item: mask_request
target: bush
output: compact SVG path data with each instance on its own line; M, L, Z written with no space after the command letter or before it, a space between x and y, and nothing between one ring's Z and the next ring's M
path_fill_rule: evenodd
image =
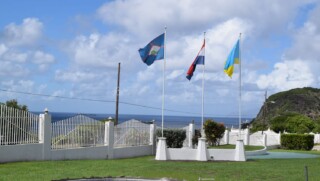
M192 138L192 145L194 146L198 144L198 139L201 138L201 130L199 129L195 129L195 133Z
M163 137L167 138L166 139L166 143L169 148L181 148L183 146L183 142L186 138L186 132L185 130L177 129L164 129L163 132ZM161 129L157 129L156 133L157 137L162 137L162 133Z
M314 144L314 135L302 134L282 134L281 137L281 146L283 149L296 150L310 150L313 148Z
M300 133L298 134L308 133L312 131L316 126L313 120L312 121L309 117L302 115L295 115L297 116L290 117L287 119L287 123L286 128L288 132L293 133Z
M225 131L225 127L223 123L218 123L214 121L209 119L210 120L206 120L206 122L204 124L204 130L207 141L208 142L210 146L215 146L223 136Z

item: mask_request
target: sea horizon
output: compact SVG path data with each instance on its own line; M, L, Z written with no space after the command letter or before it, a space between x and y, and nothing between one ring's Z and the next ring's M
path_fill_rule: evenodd
M194 121L196 128L201 128L201 120L202 120L200 116L190 116L170 115L164 115L164 128L181 128L187 126ZM55 122L70 118L80 114L98 120L106 119L110 117L114 118L116 114L100 113L87 113L65 112L49 112L52 118L52 122ZM145 115L137 114L119 114L119 123L121 123L129 120L134 119L145 122L150 122L154 121L157 126L161 126L162 119L162 115L153 115L143 114ZM238 128L239 122L239 117L225 117L205 116L204 121L208 119L212 119L217 122L222 123L229 128L233 127ZM253 118L242 118L242 123L250 122ZM38 111L32 111L33 113L37 114L44 113Z

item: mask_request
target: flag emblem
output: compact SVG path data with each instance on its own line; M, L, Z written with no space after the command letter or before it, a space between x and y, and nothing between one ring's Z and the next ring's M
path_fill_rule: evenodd
M149 55L151 55L156 56L159 51L161 47L159 46L153 45L150 50Z

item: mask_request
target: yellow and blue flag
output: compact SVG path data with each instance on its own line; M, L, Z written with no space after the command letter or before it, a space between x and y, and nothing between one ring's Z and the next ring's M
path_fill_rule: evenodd
M144 48L140 48L139 51L140 56L143 62L147 64L149 66L156 60L164 59L164 33L160 35L147 44Z
M239 50L240 52L239 45L239 40L238 40L233 48L230 53L225 63L224 72L230 77L232 77L234 66L234 64L239 64L240 62L240 54Z

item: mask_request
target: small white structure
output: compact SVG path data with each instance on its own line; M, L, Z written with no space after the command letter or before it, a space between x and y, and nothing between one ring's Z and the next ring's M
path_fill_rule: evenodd
M246 156L244 148L243 140L238 140L235 149L207 149L205 140L207 139L203 138L199 138L198 141L198 145L197 149L187 148L167 148L166 145L166 139L164 138L160 138L157 147L156 157L154 158L157 160L184 160L205 161L212 160L221 161L246 161Z

